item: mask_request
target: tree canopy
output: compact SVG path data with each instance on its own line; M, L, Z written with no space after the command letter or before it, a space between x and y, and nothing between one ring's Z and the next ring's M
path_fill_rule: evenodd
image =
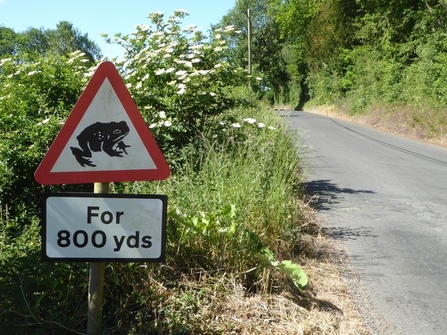
M12 29L4 26L0 26L0 56L14 55L21 53L34 54L38 56L42 56L46 54L53 53L66 56L73 52L78 50L84 52L91 63L98 60L103 56L99 47L94 41L89 39L88 34L83 34L68 21L61 21L56 25L56 29L34 28L32 27L23 32L17 33Z
M260 1L238 0L230 12L222 18L221 25L232 24L244 32L232 44L231 54L241 66L247 63L246 13L249 8L253 14L252 24L253 44L253 66L259 76L265 78L264 85L273 91L275 103L289 102L294 106L299 106L309 99L316 103L335 103L347 100L353 112L361 110L377 101L388 103L420 104L423 99L435 105L444 105L445 82L443 64L447 56L447 0L313 0L264 0Z

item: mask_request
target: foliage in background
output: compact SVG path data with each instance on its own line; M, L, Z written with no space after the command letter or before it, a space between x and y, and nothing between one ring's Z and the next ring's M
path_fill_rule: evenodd
M446 29L447 25L447 4L445 0L416 1L412 0L393 1L351 0L322 0L312 1L294 0L286 1L276 0L262 1L238 0L228 14L222 18L221 24L232 24L243 33L230 40L230 53L240 66L247 66L247 8L252 12L252 47L254 51L253 66L259 76L266 79L263 83L264 96L277 104L287 103L296 108L302 108L304 104L334 104L345 107L352 113L363 112L376 106L404 106L416 110L424 108L425 112L432 110L440 111L445 107L446 75L444 70L447 51Z

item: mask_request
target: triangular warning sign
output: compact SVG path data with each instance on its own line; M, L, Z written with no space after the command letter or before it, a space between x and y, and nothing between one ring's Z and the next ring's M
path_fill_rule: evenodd
M99 66L48 151L35 173L35 180L41 184L75 184L101 182L138 181L159 180L166 179L170 174L170 169L163 155L133 100L115 66L110 62L103 62Z

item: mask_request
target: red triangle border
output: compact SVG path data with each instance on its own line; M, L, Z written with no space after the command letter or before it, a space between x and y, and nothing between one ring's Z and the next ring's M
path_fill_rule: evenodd
M51 145L46 155L37 169L34 176L36 181L41 184L79 184L99 182L147 181L168 179L170 173L170 169L163 155L147 125L141 115L124 82L113 63L107 61L100 64L84 90L69 116ZM128 115L139 136L156 166L156 169L126 170L122 170L59 172L50 172L72 136L78 125L100 88L107 77L117 96Z

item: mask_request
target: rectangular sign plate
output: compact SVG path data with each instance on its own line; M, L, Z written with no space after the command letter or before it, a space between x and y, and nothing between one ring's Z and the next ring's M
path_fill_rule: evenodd
M165 261L166 237L167 195L134 195L112 194L78 193L44 193L41 198L42 208L42 258L46 261L137 261L160 262Z

